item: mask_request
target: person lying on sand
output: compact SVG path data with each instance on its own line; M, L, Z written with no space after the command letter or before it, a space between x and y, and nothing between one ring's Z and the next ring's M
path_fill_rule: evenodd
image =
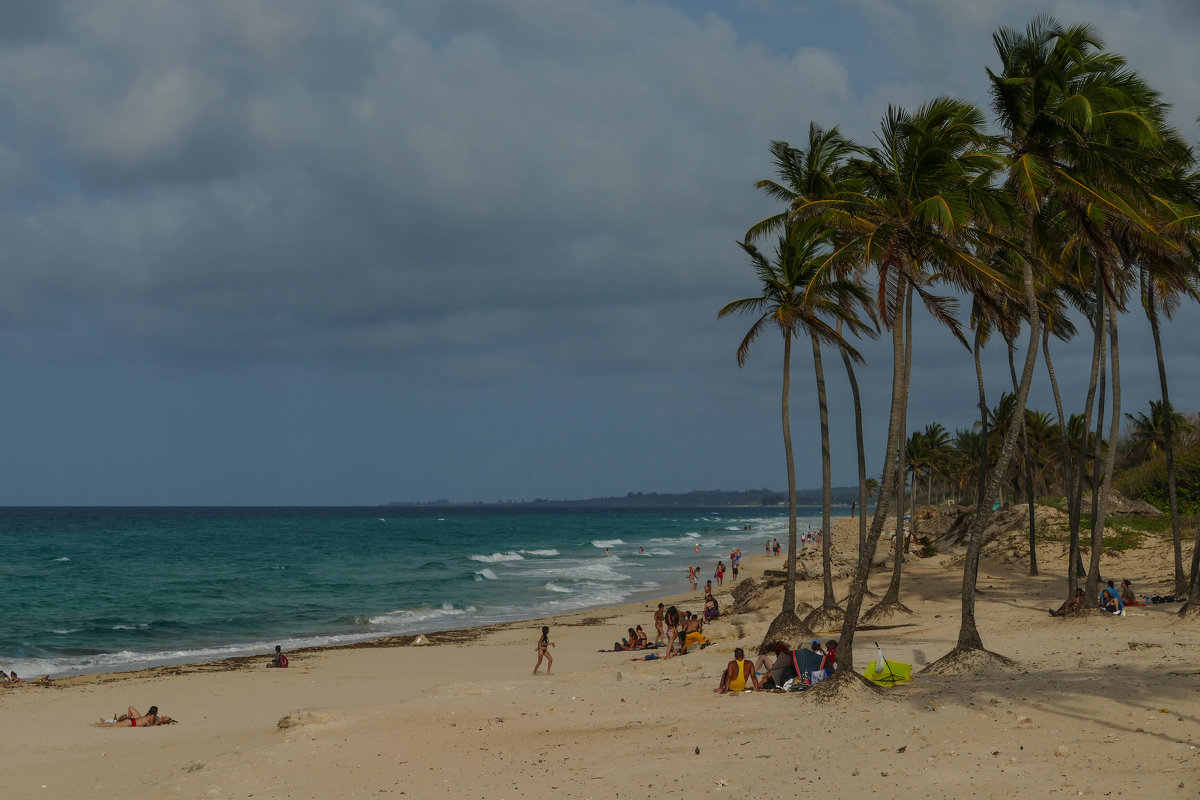
M147 727L161 725L175 724L177 721L166 715L158 715L158 706L151 706L147 714L143 715L130 705L127 713L119 716L114 720L110 721L102 720L92 725L99 727Z
M11 671L8 680L10 684L17 684L26 682L21 678L19 677L15 671Z
M736 648L734 652L734 660L729 662L721 677L719 685L713 692L723 694L732 692L736 693L744 691L748 681L752 682L755 691L761 691L761 687L751 664L745 661L743 648Z

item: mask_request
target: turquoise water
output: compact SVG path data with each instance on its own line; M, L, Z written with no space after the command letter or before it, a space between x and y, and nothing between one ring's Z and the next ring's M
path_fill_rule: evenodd
M758 554L769 536L786 542L786 510L777 508L644 510L470 509L370 508L281 508L0 509L0 608L4 608L0 667L27 676L123 670L265 652L278 643L289 649L531 618L686 590L687 565L698 564L705 579L734 546ZM800 532L820 528L819 508L801 508Z

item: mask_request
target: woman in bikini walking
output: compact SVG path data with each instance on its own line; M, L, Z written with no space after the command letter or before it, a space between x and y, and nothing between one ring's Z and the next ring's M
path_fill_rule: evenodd
M548 639L549 630L549 626L543 626L541 635L535 648L538 654L538 661L532 674L537 674L544 657L547 663L547 676L551 673L553 659L547 649L554 645Z

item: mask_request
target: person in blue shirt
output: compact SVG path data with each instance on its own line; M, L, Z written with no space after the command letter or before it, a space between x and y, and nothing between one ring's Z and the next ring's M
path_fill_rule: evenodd
M1123 608L1123 603L1119 593L1114 587L1104 587L1100 594L1100 606L1102 610L1108 611L1114 614L1120 614Z

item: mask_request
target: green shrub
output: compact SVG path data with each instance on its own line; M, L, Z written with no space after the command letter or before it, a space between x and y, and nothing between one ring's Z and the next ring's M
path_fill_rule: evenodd
M920 558L929 558L937 555L937 550L932 540L929 536L921 536L918 540L921 546L919 553Z
M1143 464L1128 470L1116 477L1116 484L1119 492L1132 499L1141 499L1164 511L1169 509L1165 457L1159 456ZM1194 445L1175 453L1176 482L1178 505L1181 514L1200 514L1200 445Z

